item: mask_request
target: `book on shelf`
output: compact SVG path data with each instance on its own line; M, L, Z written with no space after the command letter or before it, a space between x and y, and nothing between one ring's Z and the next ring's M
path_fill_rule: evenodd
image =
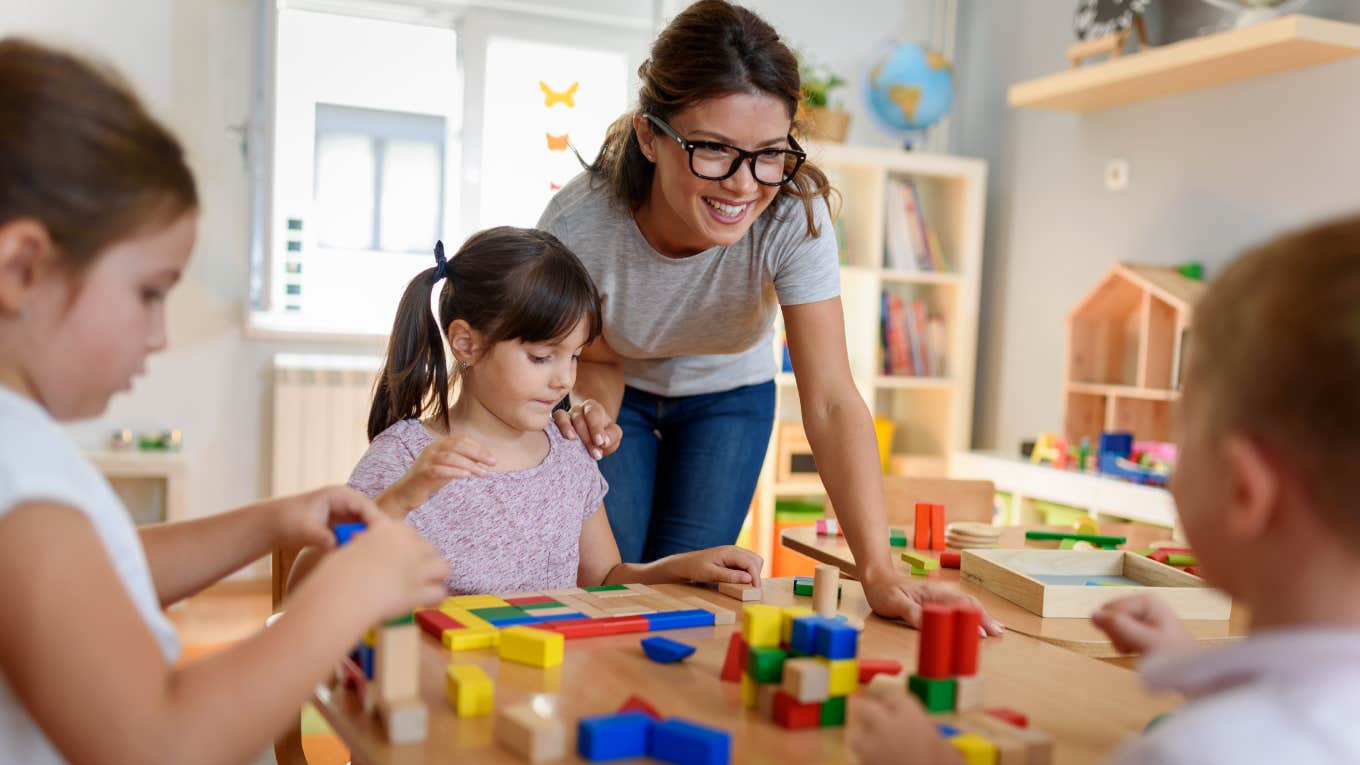
M946 272L948 267L938 235L928 222L920 189L912 179L888 179L884 193L885 207L884 268L901 272Z
M918 299L905 300L902 296L884 289L881 300L881 322L880 345L883 355L882 372L889 376L920 376L937 377L944 375L945 326L942 317L930 315L925 301Z

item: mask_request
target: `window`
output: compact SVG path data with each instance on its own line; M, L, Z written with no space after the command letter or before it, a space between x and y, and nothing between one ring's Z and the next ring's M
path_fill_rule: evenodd
M269 143L268 158L255 154L255 225L250 322L252 331L374 337L387 335L399 297L412 276L433 264L431 249L440 238L451 253L471 232L494 225L533 226L554 191L581 170L572 148L593 159L608 126L625 111L636 88L635 72L653 36L652 7L624 0L563 0L554 4L493 0L444 6L406 0L264 0L261 38L274 40L261 67L254 134Z

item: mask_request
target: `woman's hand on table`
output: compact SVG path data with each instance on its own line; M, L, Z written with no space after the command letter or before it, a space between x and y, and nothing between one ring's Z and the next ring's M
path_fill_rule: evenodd
M559 410L553 413L553 417L563 436L570 440L581 440L593 458L599 460L617 450L622 438L622 432L602 405L592 399L587 399L573 407L568 411Z
M862 580L863 590L870 606L881 617L900 618L912 627L920 628L922 606L931 604L950 605L970 605L982 612L981 626L985 635L994 636L1002 634L1004 626L986 613L977 599L950 587L929 583L911 582L895 570L888 569L881 571L865 571Z

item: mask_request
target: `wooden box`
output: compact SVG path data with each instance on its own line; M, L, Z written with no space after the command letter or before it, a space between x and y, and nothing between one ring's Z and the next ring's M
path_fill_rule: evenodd
M1206 585L1202 579L1132 552L1111 550L1066 550L996 549L963 551L961 569L963 579L977 584L1041 617L1087 618L1104 603L1134 594L1154 591L1166 601L1181 619L1228 620L1232 605L1230 598ZM1120 580L1132 582L1134 586L1113 586L1093 585L1086 582L1111 582Z

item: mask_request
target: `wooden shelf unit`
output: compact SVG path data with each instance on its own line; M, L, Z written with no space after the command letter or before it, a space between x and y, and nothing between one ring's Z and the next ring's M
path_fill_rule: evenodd
M1206 88L1360 55L1360 25L1301 15L1291 15L1253 26L1211 34L1152 48L1099 63L1012 85L1007 94L1011 106L1083 113Z
M1204 283L1186 278L1170 267L1119 264L1068 314L1064 399L1063 434L1072 445L1086 437L1095 446L1102 431L1131 430L1139 440L1170 441L1170 406L1178 398L1184 353L1184 336L1190 324L1194 306L1205 288Z
M845 259L841 269L841 294L850 366L857 388L873 415L894 421L893 452L909 474L944 476L951 453L968 448L971 437L987 164L977 159L838 144L815 144L808 147L810 160L828 173L841 196L840 225ZM883 375L880 342L881 293L886 289L919 298L945 320L945 374L929 377ZM943 272L904 272L883 268L886 218L884 194L890 178L911 178L921 191L924 217L937 234L950 270ZM776 481L776 455L780 421L801 419L797 384L792 373L781 373L776 379L778 394L775 429L753 503L751 546L769 562L774 544L774 506L776 498L825 497L821 480L802 478L785 482ZM776 358L783 356L776 339Z

